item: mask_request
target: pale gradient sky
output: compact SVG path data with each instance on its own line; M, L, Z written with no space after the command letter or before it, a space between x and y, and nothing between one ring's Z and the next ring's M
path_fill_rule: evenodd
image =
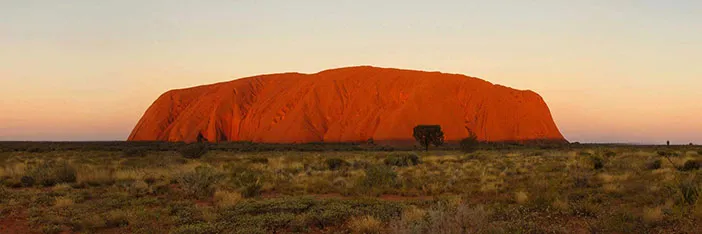
M598 142L660 143L670 139L673 143L702 143L702 0L619 0L565 1L561 0L429 1L370 1L290 0L170 1L108 1L74 0L60 1L0 0L0 140L124 140L148 106L162 93L168 90L267 73L294 72L312 73L331 68L364 65L460 73L516 88L535 90L545 99L560 130L569 141Z

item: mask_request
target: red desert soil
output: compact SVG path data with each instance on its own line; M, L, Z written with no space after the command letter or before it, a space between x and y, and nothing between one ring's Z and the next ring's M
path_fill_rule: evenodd
M482 141L519 141L544 140L566 142L554 122L546 104L536 92L518 90L490 83L481 79L455 74L370 67L351 67L324 71L316 74L288 73L256 76L227 82L169 91L159 97L148 109L129 136L129 141L182 141L191 142L202 140L213 142L224 141L248 141L268 143L339 142L361 142L371 138L378 142L412 141L413 126L423 124L441 124L447 141L455 141L467 137L471 128Z
M27 218L19 214L12 214L4 217L0 217L0 234L11 233L31 233L29 224Z

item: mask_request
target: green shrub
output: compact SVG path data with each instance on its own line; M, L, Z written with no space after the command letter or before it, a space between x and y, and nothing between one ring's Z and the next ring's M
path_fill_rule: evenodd
M371 199L317 199L310 197L287 197L261 200L248 199L222 211L217 222L224 224L225 229L237 229L248 228L265 229L267 233L274 233L280 230L304 230L309 227L315 227L322 229L329 227L338 227L344 224L349 218L361 216L370 216L386 222L400 215L404 206L398 203Z
M404 167L414 165L416 165L420 163L419 157L417 154L413 153L396 153L398 154L393 154L384 159L384 164L388 166L393 166Z
M398 185L397 177L397 173L390 167L382 165L375 165L377 166L372 166L365 169L365 175L361 181L361 185L368 188L381 188L394 187Z
M56 233L60 233L62 232L62 228L58 225L54 224L48 224L41 226L41 233L50 234Z
M173 217L173 222L178 225L188 225L201 223L203 220L202 213L193 203L185 201L175 202L170 204L167 208L168 214Z
M604 150L602 153L603 156L607 158L613 157L617 155L617 153L613 151L609 150Z
M602 157L596 156L592 156L591 155L590 160L593 166L593 169L598 170L602 169L604 166L604 160Z
M351 167L354 169L363 169L367 168L372 165L367 161L354 161L351 163Z
M179 148L179 151L182 156L186 158L193 159L201 158L202 156L208 152L208 148L206 143L191 143L193 144L188 144L183 146Z
M325 161L325 162L327 166L330 170L337 170L343 167L349 166L350 164L344 160L339 158L330 158Z
M65 161L57 161L49 160L32 167L28 170L26 174L26 178L27 182L33 180L44 186L52 186L58 183L71 183L76 181L76 171L74 167L73 167Z
M229 176L228 181L230 185L239 190L242 196L246 198L258 196L262 187L264 180L264 176L263 172L239 165L235 165L237 166L228 167Z
M702 191L700 187L699 183L693 180L686 180L681 182L678 186L678 188L681 194L681 198L684 203L689 205L693 205L696 204L700 194Z
M676 152L669 150L659 150L658 152L657 150L657 154L660 156L664 156L666 157L671 156L678 156L680 155Z
M660 169L662 165L662 162L659 158L648 163L646 167L651 170Z
M238 203L233 207L226 210L225 215L231 217L244 214L280 213L301 213L306 211L311 207L317 204L319 201L310 197L283 197L285 198L265 199L261 200L249 199L244 200Z
M699 170L702 165L702 162L701 162L697 160L687 160L684 164L680 170L682 171L686 171Z
M186 173L178 178L178 181L187 195L197 198L204 198L211 197L214 193L214 189L213 185L218 181L219 181L220 177L215 171L212 167L206 166L199 166L192 172Z

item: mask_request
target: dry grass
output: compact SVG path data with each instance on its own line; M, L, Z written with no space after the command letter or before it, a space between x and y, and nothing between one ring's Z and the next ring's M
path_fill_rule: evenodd
M114 170L110 168L102 168L90 166L81 167L77 170L76 179L77 183L81 183L94 186L108 184L112 184L115 180L114 174Z
M515 200L517 204L524 204L528 202L529 200L529 198L526 192L520 191L519 191L515 193Z
M238 192L234 192L223 190L217 190L214 194L214 200L217 206L223 208L231 207L235 205L241 201L243 199L241 194Z
M56 197L54 203L54 207L61 208L62 208L74 205L74 200L68 197Z
M22 163L16 163L12 164L3 166L0 166L0 177L20 177L25 174L26 168L27 168L26 164Z
M35 207L27 214L36 224L35 231L62 229L68 232L98 232L112 228L119 232L154 233L170 232L185 233L224 233L240 230L253 233L267 233L284 231L303 232L322 230L345 233L467 233L579 233L593 231L604 233L665 233L671 230L699 234L699 227L692 225L702 221L702 199L681 202L680 180L690 180L691 185L702 181L699 170L680 172L652 148L613 148L615 155L603 156L604 148L582 149L521 149L498 151L479 151L469 154L448 151L416 152L423 163L385 168L383 176L397 175L389 180L378 180L380 184L364 184L367 169L383 163L388 156L407 152L272 152L240 153L212 151L202 158L182 160L175 154L167 152L152 152L145 156L124 158L120 153L99 151L81 152L77 151L34 153L0 152L0 215L27 211L27 206ZM55 184L29 183L31 178L24 178L28 170L54 158L60 158L76 169L76 181L59 181ZM680 156L673 157L674 164L690 160L699 160L698 150L679 151ZM325 162L330 156L350 163L342 169L330 170ZM310 198L339 199L322 208L310 208ZM606 167L595 171L590 157L602 157ZM647 163L659 159L664 163L660 169L646 167ZM208 172L201 175L192 174L201 166L208 168ZM394 205L398 204L401 209L388 213ZM350 202L361 202L359 206L349 206ZM197 194L204 188L211 192ZM33 171L36 175L43 176L41 171Z
M663 217L663 212L661 207L656 207L652 208L644 208L643 215L643 219L648 223L658 223L662 221L663 221L664 215Z
M359 233L363 234L372 233L381 233L382 229L382 223L378 220L371 216L364 216L362 217L355 217L349 220L347 224L352 233Z

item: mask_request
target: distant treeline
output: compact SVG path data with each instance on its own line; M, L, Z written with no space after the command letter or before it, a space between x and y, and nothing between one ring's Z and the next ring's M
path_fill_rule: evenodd
M124 151L130 149L136 149L150 151L175 151L188 144L181 142L136 141L70 142L18 142L0 142L0 152L11 152L15 151L34 152L65 151ZM363 143L312 143L290 144L278 144L243 142L222 142L218 143L193 143L197 144L206 144L209 150L216 150L236 152L290 151L322 152L327 151L400 151L421 150L422 146L409 144L387 145ZM523 143L512 142L490 143L479 143L478 150L536 149L549 149L607 147L662 147L653 145L600 144L558 143L544 141L536 141ZM460 145L456 142L448 142L445 145L432 150L460 150ZM690 147L688 146L674 146L678 147Z

